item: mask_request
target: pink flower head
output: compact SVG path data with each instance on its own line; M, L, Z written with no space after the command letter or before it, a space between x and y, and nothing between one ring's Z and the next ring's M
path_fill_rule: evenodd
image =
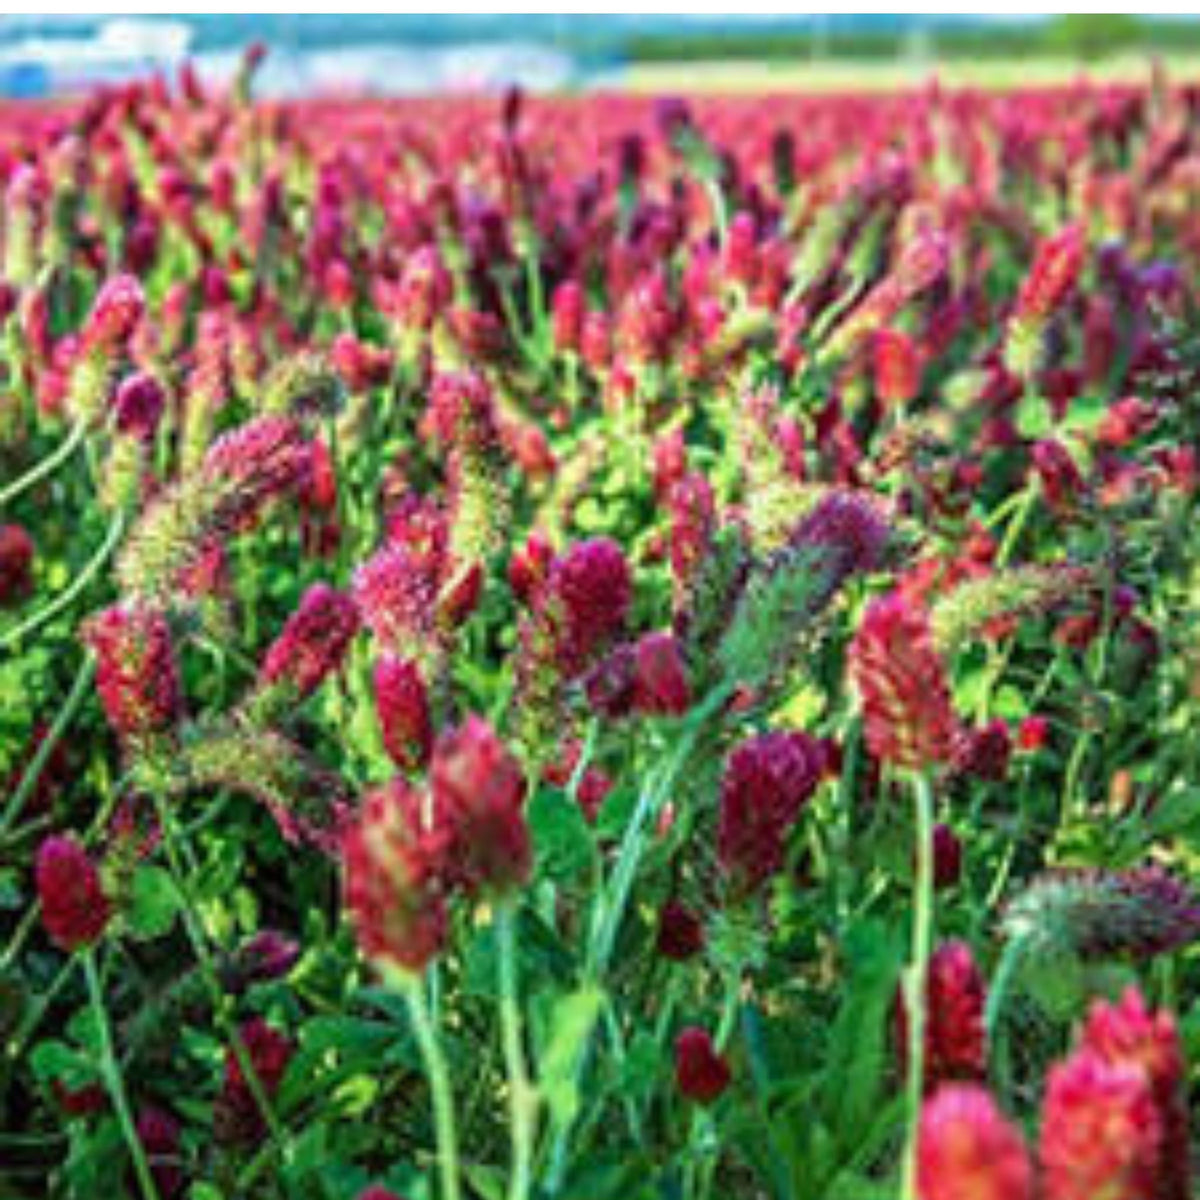
M98 870L81 845L72 836L49 836L39 847L35 869L36 886L41 905L42 919L50 938L62 949L69 952L94 943L102 936L112 915L112 907L102 888Z
M723 870L740 890L753 891L784 866L787 836L802 810L822 780L826 755L822 743L802 733L774 731L744 740L728 757L721 785L720 813L717 836L717 855Z
M919 1130L917 1178L920 1200L1034 1200L1033 1167L1021 1133L1003 1117L989 1094L981 1087L969 1085L946 1085L923 1105Z
M727 1089L731 1080L731 1072L728 1062L716 1049L708 1032L700 1027L688 1027L679 1034L675 1043L675 1061L676 1083L681 1094L686 1098L702 1105L712 1104Z
M927 613L898 591L876 599L867 610L849 650L850 666L861 698L867 746L877 759L917 770L950 759L956 742L957 726L943 662L933 644Z
M111 355L123 352L141 319L145 309L145 299L141 284L136 277L129 275L117 275L106 281L97 295L83 332L83 343L87 351Z
M1161 1151L1162 1127L1150 1084L1143 1072L1135 1067L1111 1064L1086 1047L1050 1070L1043 1106L1040 1151L1043 1200L1095 1200L1099 1197L1111 1197L1115 1200L1151 1200L1156 1194L1156 1170Z
M361 948L369 957L414 972L421 972L443 948L447 932L447 914L441 883L445 854L445 838L424 824L421 796L398 779L364 797L359 818L346 834L343 843L344 896Z
M357 608L349 596L323 583L316 583L305 592L296 611L288 619L283 630L267 651L260 673L259 686L287 685L298 700L309 696L339 665L358 628Z
M165 617L159 610L145 605L114 605L90 619L84 627L83 637L97 657L97 686L109 723L121 739L128 741L166 732L174 726L180 716L182 704L171 633Z
M375 666L373 679L376 708L385 748L395 764L404 772L411 773L427 765L432 747L433 736L427 689L418 666L411 660L385 655Z
M579 352L585 312L585 295L582 287L576 280L568 280L558 285L552 296L552 324L555 346L561 352Z
M875 391L881 405L886 409L901 408L916 397L920 384L921 364L918 350L912 339L899 330L884 328L876 331L873 336L872 347Z
M1136 988L1129 988L1117 1005L1098 1000L1089 1011L1080 1044L1112 1066L1126 1066L1141 1070L1150 1086L1163 1135L1154 1200L1188 1200L1191 1195L1190 1179L1189 1118L1186 1096L1186 1071L1180 1036L1173 1016L1167 1011L1151 1012Z
M532 843L524 813L525 779L520 766L487 723L472 715L459 728L443 734L435 745L429 769L437 823L449 839L446 861L452 877L469 891L487 890L502 891L524 885L532 868Z

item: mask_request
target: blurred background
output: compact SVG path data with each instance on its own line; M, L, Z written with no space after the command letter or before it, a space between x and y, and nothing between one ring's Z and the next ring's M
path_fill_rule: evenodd
M259 40L271 49L257 86L262 94L281 96L329 92L382 95L499 87L516 82L534 90L640 89L717 91L891 87L921 81L935 69L944 80L988 86L1061 81L1080 73L1142 79L1150 59L1164 60L1176 75L1200 77L1200 20L1167 15L1083 14L1009 17L905 14L772 16L734 15L463 14L295 15L249 14L131 16L58 16L0 15L0 96L43 97L174 68L190 57L207 80L231 77L243 47Z

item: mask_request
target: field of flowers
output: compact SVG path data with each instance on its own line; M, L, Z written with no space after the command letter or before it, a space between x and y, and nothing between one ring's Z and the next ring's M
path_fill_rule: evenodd
M54 105L0 109L0 1197L346 1200L1186 1200L1194 1193L1190 1117L1200 1086L1200 646L1200 275L1200 91L1156 81L991 95L962 91L652 101L620 96L254 103L251 56L228 95L184 75Z

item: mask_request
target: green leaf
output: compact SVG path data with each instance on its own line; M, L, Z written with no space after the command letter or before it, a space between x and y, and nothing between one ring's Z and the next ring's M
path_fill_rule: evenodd
M169 873L163 868L142 864L133 873L129 904L126 913L126 920L131 933L138 940L147 941L164 936L173 926L181 908L181 899Z
M527 819L531 828L539 874L558 880L569 879L588 871L594 862L595 850L591 833L579 807L557 790L541 789L533 797L527 809Z
M600 1014L604 1001L604 991L595 987L584 987L562 998L554 1004L549 1023L549 1033L540 1061L541 1090L554 1123L560 1126L573 1121L579 1106L577 1079L581 1062L589 1039Z
M483 1164L469 1164L464 1167L464 1172L473 1190L479 1193L483 1200L504 1200L507 1188L507 1174L503 1169Z

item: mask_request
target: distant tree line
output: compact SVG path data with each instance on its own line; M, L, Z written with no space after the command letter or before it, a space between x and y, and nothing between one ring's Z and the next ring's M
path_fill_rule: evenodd
M798 29L794 26L772 26L732 32L691 31L651 32L630 37L625 42L625 54L631 61L660 62L743 59L783 61L819 55L824 58L891 59L916 46L942 57L1066 57L1082 61L1093 61L1122 53L1200 50L1200 21L1165 21L1125 14L1063 14L1046 21L1004 25L962 21L923 23L912 18L903 24L860 27L833 20Z

